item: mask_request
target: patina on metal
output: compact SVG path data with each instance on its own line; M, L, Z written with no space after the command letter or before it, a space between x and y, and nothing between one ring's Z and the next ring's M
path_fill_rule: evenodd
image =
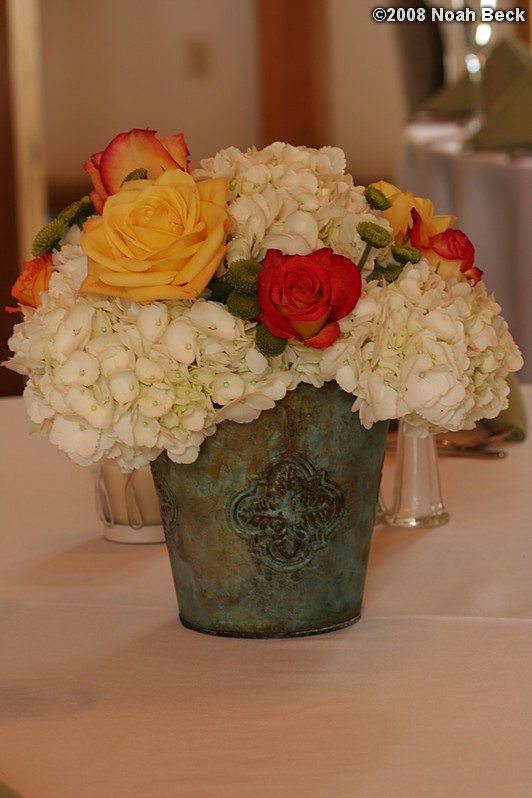
M249 486L230 498L228 508L228 524L248 541L248 545L273 570L296 571L308 564L317 550L326 547L329 535L344 511L344 501L341 489L329 481L325 471L316 469L312 461L288 452L285 457L277 463L268 466L264 473L257 476L249 476Z
M303 384L251 424L221 423L215 435L204 440L197 462L178 466L163 453L152 465L175 585L181 621L185 626L211 634L241 637L282 637L315 634L342 628L354 623L360 616L364 585L388 426L382 421L366 431L352 411L353 398L332 382L319 389Z

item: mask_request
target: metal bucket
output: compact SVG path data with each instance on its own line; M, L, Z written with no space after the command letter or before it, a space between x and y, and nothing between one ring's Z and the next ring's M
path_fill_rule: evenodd
M351 409L354 399L330 382L319 390L304 383L252 423L223 422L212 437L205 439L196 463L176 465L163 453L152 465L177 595L181 622L187 627L210 634L241 637L288 637L332 631L354 623L360 616L366 570L386 441L387 423L380 422L367 431Z

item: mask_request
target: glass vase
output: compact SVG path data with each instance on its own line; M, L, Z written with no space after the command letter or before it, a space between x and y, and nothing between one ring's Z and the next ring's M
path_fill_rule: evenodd
M400 420L398 430L394 487L392 505L384 511L384 520L386 524L398 527L435 527L447 523L450 517L443 503L441 492L437 454L434 437L430 435L421 438L414 428L405 421Z
M496 9L498 0L453 0L453 9L465 11L465 21L458 22L465 47L464 57L466 70L469 78L471 114L467 126L467 132L473 135L481 128L486 119L487 107L486 74L485 69L487 58L490 54L496 41L501 35L501 27L504 28L504 23L491 24L483 19L483 8Z

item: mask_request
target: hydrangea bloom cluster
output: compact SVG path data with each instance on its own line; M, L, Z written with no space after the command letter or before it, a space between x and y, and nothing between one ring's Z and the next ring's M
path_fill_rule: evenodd
M203 439L215 431L216 424L225 419L248 422L283 398L288 388L297 386L297 378L274 362L270 363L255 347L250 324L233 316L220 304L201 299L194 301L158 302L141 305L128 300L96 298L77 293L86 271L86 258L78 244L66 243L54 258L57 268L41 306L34 311L25 310L25 320L16 326L10 345L15 354L9 366L29 377L24 396L32 426L81 465L90 465L104 457L114 459L122 469L138 468L154 459L164 449L175 462L194 462Z
M334 378L344 390L357 396L353 409L359 411L363 425L369 427L378 420L403 418L423 434L445 430L454 431L472 427L483 418L493 418L499 413L508 393L506 378L509 371L518 370L522 364L521 355L500 313L501 308L487 293L483 282L473 284L455 277L445 281L424 260L416 265L408 265L395 282L384 284L376 280L366 283L362 297L351 315L341 322L342 337L322 354L321 373L326 380Z
M497 305L480 281L474 284L459 272L445 279L425 257L400 267L389 282L376 267L390 261L390 246L370 250L359 229L360 222L378 224L385 232L394 230L384 212L369 204L363 187L356 187L345 171L345 157L339 148L313 150L278 143L259 151L223 150L191 174L196 181L225 179L228 189L227 251L217 270L221 280L231 264L244 258L262 261L269 249L289 255L304 255L326 247L356 263L363 261L361 293L352 311L339 320L339 334L333 344L317 349L293 338L280 355L266 357L256 343L257 320L236 317L206 289L197 298L138 302L122 295L108 296L82 291L90 263L83 249L83 232L73 225L53 256L54 271L37 307L23 307L24 320L16 325L9 343L14 355L6 365L28 377L24 396L32 426L77 462L88 466L110 457L125 471L147 464L165 450L174 462L189 463L197 459L202 442L226 419L249 424L304 381L318 387L332 380L353 397L353 407L367 428L378 420L405 418L423 433L472 427L480 419L496 416L506 405L508 372L519 370L523 361Z
M198 179L223 177L227 182L229 190L229 211L231 219L231 229L225 264L221 268L222 272L232 261L251 257L261 261L268 249L277 249L286 254L304 255L326 246L358 263L366 247L357 231L357 225L362 221L370 221L392 229L383 215L370 207L364 196L364 187L355 187L351 175L345 173L346 163L344 152L340 148L324 147L318 150L277 142L261 150L253 148L244 153L234 147L222 150L212 158L202 160L200 167L192 173ZM370 273L375 256L374 252L366 263L365 273Z

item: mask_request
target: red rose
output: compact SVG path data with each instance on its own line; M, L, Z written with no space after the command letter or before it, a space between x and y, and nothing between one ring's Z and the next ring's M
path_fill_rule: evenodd
M165 171L176 168L189 173L188 150L183 134L166 137L159 136L152 130L134 129L129 132L120 134L113 139L104 151L92 155L90 161L85 162L83 167L90 177L94 187L90 197L97 212L101 214L106 199L119 191L125 178L137 169L146 169L148 179L156 179Z
M410 230L410 241L413 246L420 250L429 262L437 267L437 271L446 279L453 275L463 273L474 285L482 278L482 271L473 265L475 256L475 249L467 235L460 230L449 228L439 233L431 235L417 210L413 207L411 211L413 221L413 225Z
M37 308L40 304L40 293L47 290L49 285L50 277L55 269L53 264L51 251L40 257L24 262L23 270L12 287L11 295L22 305L29 307Z
M361 293L361 278L357 265L348 258L335 254L331 249L323 248L306 255L284 255L278 250L268 250L258 276L259 286L257 295L261 310L260 319L275 336L286 339L294 338L308 346L319 349L330 346L340 335L338 321L350 313L356 305Z
M450 260L461 260L467 270L473 265L475 253L474 247L470 240L461 230L449 229L444 232L434 236L430 240L432 248L436 253L445 259Z

